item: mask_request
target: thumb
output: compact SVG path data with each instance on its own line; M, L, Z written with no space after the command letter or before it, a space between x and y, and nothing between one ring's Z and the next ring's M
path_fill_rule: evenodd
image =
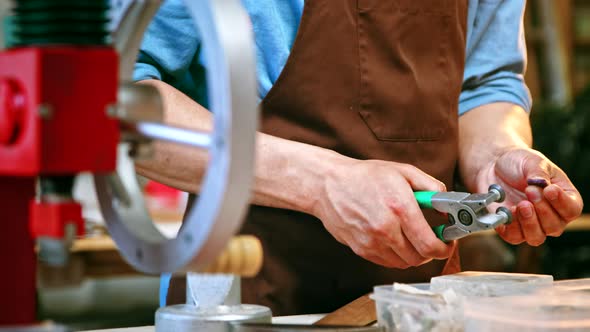
M406 179L414 191L446 191L446 187L444 183L431 176L417 168L411 165L403 165L399 170L400 174Z
M523 171L524 179L526 182L526 186L531 185L543 188L547 187L551 182L551 164L544 159L528 158L523 164Z
M518 190L524 192L530 181L538 186L545 186L545 184L550 184L551 174L551 164L541 154L530 150L516 150L508 153L499 158L496 162L495 172L506 184Z

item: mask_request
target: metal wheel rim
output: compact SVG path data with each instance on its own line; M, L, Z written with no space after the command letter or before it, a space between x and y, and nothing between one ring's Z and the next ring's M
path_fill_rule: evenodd
M152 274L165 272L196 271L215 258L234 234L238 231L248 206L255 153L255 136L258 122L254 49L250 21L239 0L186 0L185 4L203 37L204 51L208 64L207 77L210 108L214 116L214 129L209 153L210 159L200 192L175 239L167 239L154 226L147 212L131 161L122 161L117 168L133 200L132 209L124 209L113 198L107 175L95 175L95 184L101 209L110 233L125 259L138 270Z

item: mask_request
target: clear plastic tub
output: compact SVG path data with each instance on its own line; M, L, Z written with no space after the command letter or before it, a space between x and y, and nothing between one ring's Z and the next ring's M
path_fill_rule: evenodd
M485 332L489 331L520 332L539 331L543 332L554 331L590 331L590 296L572 293L568 294L543 294L494 298L471 298L466 300L464 314L466 332Z
M558 281L554 283L554 291L559 292L563 291L568 292L576 292L583 293L590 296L590 277L585 279L578 279L566 280Z
M527 294L553 285L553 277L549 275L517 274L480 272L464 272L458 274L432 278L430 284L397 285L376 286L372 297L376 302L378 325L385 327L387 332L408 331L424 331L444 332L463 331L463 309L465 297L492 297ZM406 287L411 286L418 288L418 292Z
M493 297L519 295L532 293L542 288L553 286L553 277L549 275L525 274L488 272L462 272L457 274L435 277L431 279L430 290L439 293L451 289L460 295L468 297Z
M391 285L374 287L374 293L370 296L376 302L378 325L385 328L387 332L409 331L416 332L430 331L437 332L447 332L462 331L462 306L447 302L453 302L453 299L446 298L441 294L436 294L428 292L429 284L415 284L411 286L423 291L418 293L413 291L408 292L402 289L398 289Z

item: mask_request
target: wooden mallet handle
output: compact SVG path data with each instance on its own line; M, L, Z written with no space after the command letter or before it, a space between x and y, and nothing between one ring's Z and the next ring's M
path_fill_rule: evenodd
M244 277L253 277L260 271L263 261L263 251L261 243L255 236L243 235L237 236L231 239L226 248L214 262L201 272L206 273L218 273L238 275Z

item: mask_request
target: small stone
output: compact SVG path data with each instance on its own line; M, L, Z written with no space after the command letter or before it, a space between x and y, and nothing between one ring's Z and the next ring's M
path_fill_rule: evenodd
M527 184L532 186L536 186L542 188L544 188L548 186L548 181L542 178L532 178L527 180Z

